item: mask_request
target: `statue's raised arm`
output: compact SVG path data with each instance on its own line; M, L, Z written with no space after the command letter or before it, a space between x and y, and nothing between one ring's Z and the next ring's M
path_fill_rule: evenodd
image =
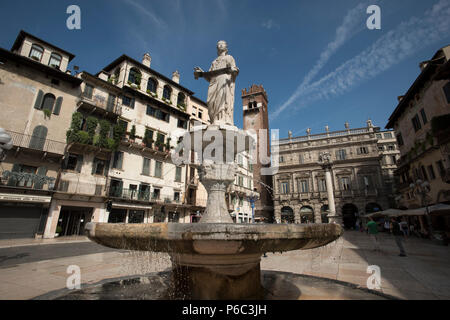
M208 72L203 71L200 67L196 67L194 70L195 79L203 78L210 83L208 93L208 97L207 102L210 119L213 124L221 124L234 125L233 115L234 111L235 81L239 73L239 70L236 65L234 58L228 54L228 49L225 41L219 41L217 45L218 59L214 60L210 69Z

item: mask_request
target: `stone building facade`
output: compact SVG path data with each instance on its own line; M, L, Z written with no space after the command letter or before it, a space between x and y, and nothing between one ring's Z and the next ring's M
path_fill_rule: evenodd
M431 59L420 64L421 72L404 96L399 97L398 105L390 117L386 128L394 128L401 154L396 173L398 179L396 186L397 192L401 195L398 206L412 209L429 205L450 201L450 79L450 46L446 46L436 52ZM420 183L426 181L429 185L421 190ZM425 195L420 191L425 191Z
M380 148L385 145L383 135L389 133L393 135L393 131L383 132L369 120L366 127L353 129L346 122L346 130L330 132L327 127L325 133L312 135L309 128L306 136L289 138L279 140L279 172L273 176L274 194L275 220L279 223L328 223L329 208L325 172L319 162L319 156L324 153L330 153L332 162L331 173L337 215L341 217L344 224L347 228L352 228L358 216L370 212L388 209L392 200L389 196L389 183L394 177L383 175L383 170L389 175L391 168L395 164L383 165L384 155ZM396 146L395 142L390 139L389 144ZM382 134L381 140L377 135Z
M74 75L67 68L74 55L28 33L21 31L11 50L0 49L0 126L11 136L14 148L8 152L0 168L0 238L46 237L81 235L87 222L134 223L172 222L187 223L198 221L196 212L202 212L206 203L206 191L198 180L198 174L187 165L176 166L172 161L170 152L178 143L178 138L198 122L209 123L206 103L194 97L194 93L180 84L180 74L175 71L170 79L151 68L151 55L145 54L141 62L123 55L94 75L85 71ZM196 191L193 198L191 192L193 185Z

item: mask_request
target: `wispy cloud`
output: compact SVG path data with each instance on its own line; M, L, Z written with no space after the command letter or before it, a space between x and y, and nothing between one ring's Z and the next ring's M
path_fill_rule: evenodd
M261 25L262 27L268 29L268 30L275 29L280 29L279 23L278 25L274 20L270 19L266 21L264 21Z
M157 26L163 29L167 29L167 24L154 13L137 1L135 0L122 0L131 6L135 8L138 13L148 18Z
M341 25L336 30L336 35L333 41L328 44L326 48L321 54L319 59L311 70L307 74L292 96L278 109L271 115L271 119L275 118L295 101L303 92L307 86L326 64L329 60L338 50L341 47L349 40L363 29L365 25L364 20L366 17L366 9L368 5L368 1L365 1L349 11L345 17ZM374 0L371 3L375 3L378 1Z
M398 26L381 37L368 48L353 58L343 64L334 71L307 87L302 93L302 99L304 102L296 109L305 107L310 102L329 98L340 95L350 90L363 82L373 78L399 63L419 50L428 46L448 36L450 29L450 0L439 0L430 10L426 11L422 18L414 17Z
M424 48L448 36L450 29L450 0L440 0L420 18L414 17L401 24L381 37L368 48L343 64L335 70L312 84L305 87L300 91L296 93L296 97L290 101L290 105L298 98L302 97L302 104L298 105L295 109L303 108L308 104L314 101L331 98L342 94L349 91L356 86L363 82L373 78L399 63L419 50ZM279 111L278 109L274 116L278 116L286 107Z

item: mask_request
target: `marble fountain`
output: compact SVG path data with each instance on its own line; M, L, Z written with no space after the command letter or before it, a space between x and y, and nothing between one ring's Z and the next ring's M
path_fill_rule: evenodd
M227 189L234 181L237 168L235 161L236 155L251 148L254 141L250 135L234 126L233 119L234 97L234 84L239 71L232 57L228 55L226 43L220 40L217 47L218 56L208 73L196 67L194 74L196 78L204 77L209 83L208 102L209 113L212 121L212 125L194 127L186 136L174 153L183 148L203 153L203 160L198 166L200 180L208 192L207 207L199 223L191 224L168 223L146 224L123 224L89 223L86 227L88 238L105 247L137 251L165 252L169 254L172 264L172 271L132 279L109 281L95 287L87 288L61 296L60 299L158 299L233 300L262 299L268 298L268 290L272 293L269 299L298 299L305 286L309 288L323 286L325 282L318 279L306 279L296 275L272 272L261 272L260 264L262 255L267 252L281 252L311 249L327 245L340 237L343 231L339 224L234 224L226 206L225 196ZM342 285L326 283L329 292L340 289L344 296L349 289L348 297L380 298L378 296L361 291L355 297L354 290ZM293 285L295 294L283 295L283 289ZM212 151L208 149L212 140L219 146Z

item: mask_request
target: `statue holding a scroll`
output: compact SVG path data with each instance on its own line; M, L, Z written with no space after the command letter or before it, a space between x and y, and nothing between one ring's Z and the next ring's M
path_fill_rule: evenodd
M224 41L219 41L217 45L218 57L213 62L209 72L205 72L199 67L194 68L194 75L196 79L202 77L210 83L208 93L207 103L210 119L213 124L219 124L234 125L234 120L233 115L234 111L235 89L235 82L239 72L234 59L231 55L228 55L227 43Z

